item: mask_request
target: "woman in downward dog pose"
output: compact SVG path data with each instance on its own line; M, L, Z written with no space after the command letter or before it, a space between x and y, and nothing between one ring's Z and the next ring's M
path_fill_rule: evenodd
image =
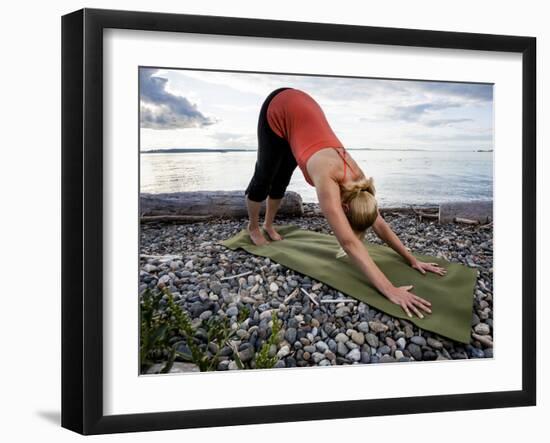
M379 213L372 176L368 178L347 152L332 130L321 107L309 94L296 88L284 87L271 91L261 107L258 124L258 151L254 174L245 192L249 219L247 230L254 244L261 245L269 243L262 233L262 228L274 242L282 239L273 226L274 219L295 168L299 166L308 184L315 187L321 210L341 247L338 256L348 255L374 286L393 303L400 305L410 318L414 312L420 319L424 316L422 312L431 313L430 302L410 292L412 285L396 287L388 279L371 258L363 242L366 231L371 226L378 237L396 251L415 269L424 274L429 271L443 276L447 271L435 263L426 263L418 260L409 252ZM261 203L267 199L264 223L260 228L259 219Z

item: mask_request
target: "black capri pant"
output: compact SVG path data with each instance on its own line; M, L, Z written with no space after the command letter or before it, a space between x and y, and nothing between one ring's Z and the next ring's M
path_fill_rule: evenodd
M260 202L264 201L268 196L274 199L279 199L284 197L286 189L290 181L297 164L296 160L286 139L279 137L270 127L267 120L267 109L270 102L277 93L290 88L284 87L273 91L268 95L263 104L260 111L257 130L258 142L257 160L255 165L254 174L245 192L249 199L253 201Z

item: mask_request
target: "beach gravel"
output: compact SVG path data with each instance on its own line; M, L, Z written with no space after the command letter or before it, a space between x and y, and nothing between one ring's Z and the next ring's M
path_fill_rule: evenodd
M493 358L493 269L492 265L493 229L454 223L441 225L434 221L420 221L414 214L390 213L383 216L405 245L415 253L435 256L478 269L478 278L473 295L472 336L470 344L459 343L420 328L405 319L394 318L360 301L315 304L300 288L305 290L317 300L351 299L347 296L324 284L276 263L267 258L252 255L242 250L233 251L217 243L236 234L246 226L247 219L218 219L194 223L149 223L140 225L140 295L146 289L169 288L180 307L188 314L196 325L214 316L228 317L231 325L238 329L233 345L236 349L226 346L221 349L218 370L236 370L235 351L242 361L251 362L271 332L271 316L274 312L282 322L279 340L269 354L278 358L275 368L295 367L480 358ZM318 205L305 203L305 215L298 218L277 217L276 224L293 224L305 229L332 234L326 219L320 215ZM249 311L248 318L237 328L237 316L246 307ZM196 370L195 366L177 364L174 371ZM370 229L366 239L372 243L382 244ZM182 341L184 337L175 337L173 343Z

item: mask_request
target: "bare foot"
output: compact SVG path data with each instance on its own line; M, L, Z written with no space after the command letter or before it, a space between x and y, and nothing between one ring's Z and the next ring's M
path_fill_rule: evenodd
M268 234L271 239L275 241L278 241L283 239L283 237L275 230L273 226L269 226L269 227L264 224L263 223L262 227Z
M259 227L252 229L251 230L249 226L247 226L247 231L250 237L254 244L259 246L269 244L269 242L264 236Z

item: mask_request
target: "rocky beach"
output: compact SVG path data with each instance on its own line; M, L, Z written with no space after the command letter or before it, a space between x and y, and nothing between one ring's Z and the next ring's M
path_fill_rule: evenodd
M241 249L234 251L216 243L236 234L246 226L247 218L220 218L192 223L145 223L140 226L140 292L169 290L175 302L190 319L197 331L195 338L206 354L216 355L216 370L236 370L244 365L254 369L257 354L266 342L275 368L482 358L493 358L493 254L492 224L472 225L460 223L440 224L435 220L422 219L410 212L388 212L383 216L401 240L413 253L431 255L478 269L478 277L473 296L472 337L470 344L459 343L422 329L406 320L389 316L326 285L262 257L255 256ZM293 224L305 229L331 234L330 226L319 212L316 204L304 203L304 215L300 217L277 216L276 224ZM220 346L210 342L200 326L211 318L226 319L234 334L231 342ZM200 370L194 364L177 357L169 372L185 372ZM189 354L184 336L174 336L169 339L184 354ZM281 320L275 343L267 342L273 328L273 318ZM163 355L159 354L156 363L147 369L145 373L158 373L163 365ZM369 229L366 241L381 244L380 240ZM160 309L167 305L163 298Z

